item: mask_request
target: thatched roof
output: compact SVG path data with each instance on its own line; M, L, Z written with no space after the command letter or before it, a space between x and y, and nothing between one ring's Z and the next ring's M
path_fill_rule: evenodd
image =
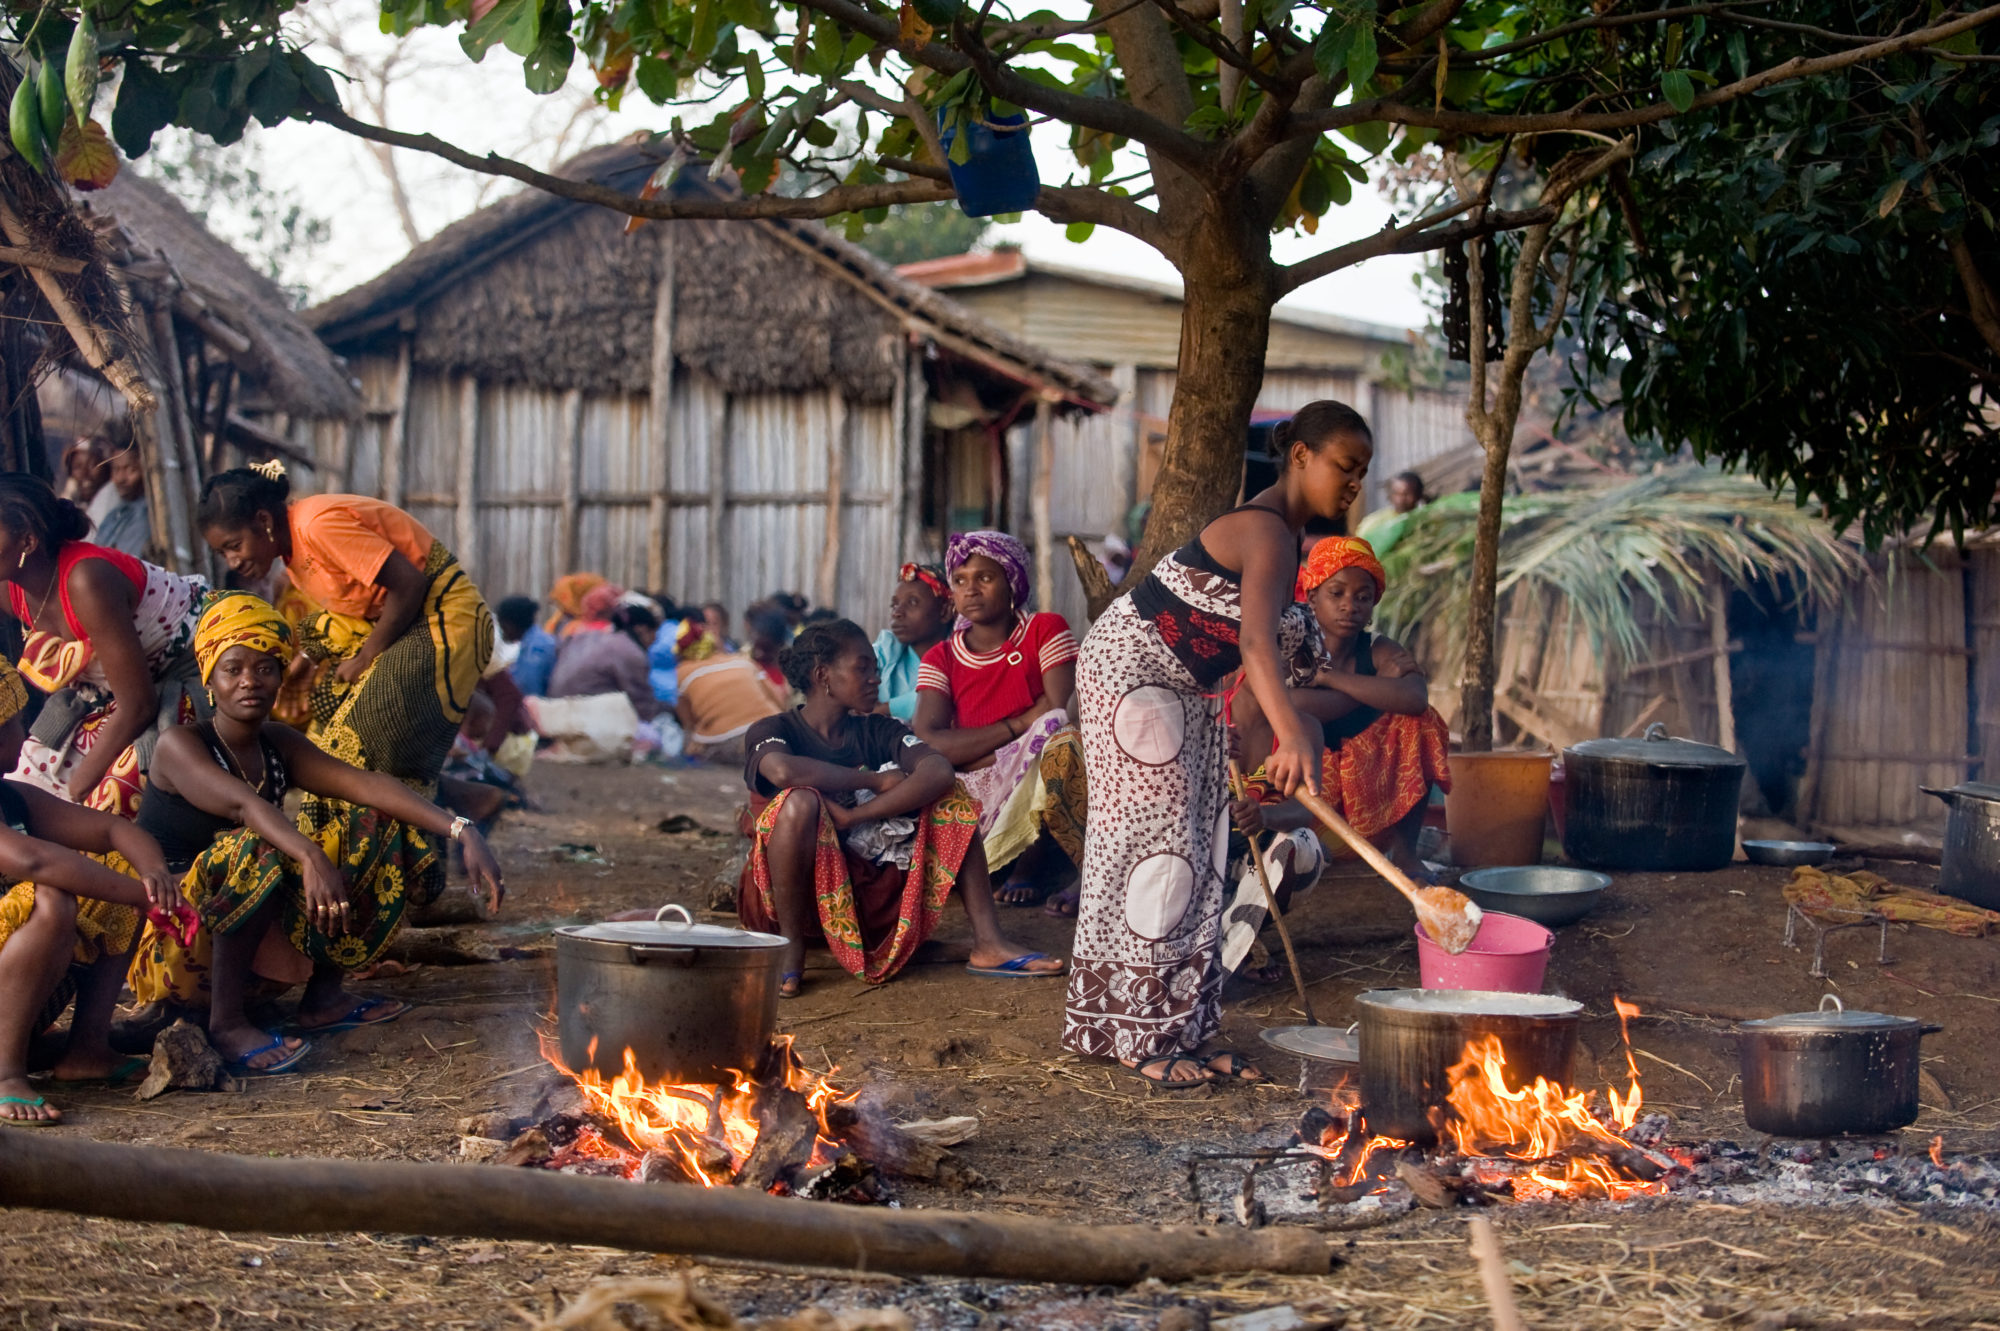
M293 311L276 284L254 269L240 253L220 240L163 187L128 167L105 189L78 197L78 205L97 229L101 247L109 261L129 279L162 287L178 313L202 327L216 349L234 360L248 381L245 392L255 406L298 416L344 418L359 414L361 402L345 367Z
M353 355L407 331L416 365L495 381L558 389L639 392L649 384L654 293L673 245L675 358L737 392L796 391L836 385L856 400L880 402L892 396L904 336L924 336L1007 377L1050 389L1081 405L1109 405L1117 390L1089 368L1060 360L1009 335L952 300L917 285L818 223L767 220L654 222L628 232L624 216L529 188L448 226L376 278L307 312L306 319L333 347ZM663 161L660 149L640 139L591 150L560 167L559 174L636 192ZM692 168L676 181L676 191L715 189Z

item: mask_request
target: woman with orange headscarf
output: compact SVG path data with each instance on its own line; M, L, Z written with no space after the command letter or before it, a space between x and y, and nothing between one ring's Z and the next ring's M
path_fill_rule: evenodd
M1364 837L1388 837L1387 853L1405 872L1420 873L1415 844L1432 783L1449 790L1447 724L1428 702L1428 682L1411 653L1393 640L1370 633L1368 625L1386 587L1386 573L1367 540L1331 536L1316 543L1299 573L1294 594L1311 609L1323 633L1331 665L1320 668L1311 688L1294 693L1299 710L1320 720L1324 735L1323 794ZM1293 801L1259 807L1259 801L1274 798L1253 775L1250 799L1236 806L1238 826L1284 829L1316 826L1310 815ZM1248 754L1256 720L1244 717L1245 699L1239 694L1236 704ZM1344 845L1333 845L1334 854L1347 853Z

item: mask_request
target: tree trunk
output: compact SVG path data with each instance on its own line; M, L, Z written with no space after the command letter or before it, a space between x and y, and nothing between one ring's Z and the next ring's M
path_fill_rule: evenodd
M1276 276L1266 233L1253 233L1236 218L1211 217L1191 240L1183 267L1184 291L1178 376L1169 418L1168 435L1146 531L1121 590L1136 584L1162 555L1182 545L1233 503L1239 488L1251 412L1261 388ZM1091 595L1088 613L1096 618L1112 598Z
M1476 528L1459 720L1464 752L1485 752L1493 748L1493 709L1496 675L1497 614L1497 569L1508 462L1511 452L1513 422L1509 419L1505 436L1479 439L1486 454L1480 489L1480 503Z

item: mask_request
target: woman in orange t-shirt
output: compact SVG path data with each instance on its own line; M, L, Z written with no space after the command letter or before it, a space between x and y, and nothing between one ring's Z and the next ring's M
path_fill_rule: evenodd
M242 578L260 578L281 558L294 587L322 609L300 631L303 653L329 665L314 684L308 733L321 748L354 766L395 776L434 799L440 771L493 651L493 620L479 592L453 555L411 516L391 504L357 495L331 494L292 500L282 466L276 463L218 473L206 483L196 516L204 538ZM337 815L329 800L307 801L308 831Z

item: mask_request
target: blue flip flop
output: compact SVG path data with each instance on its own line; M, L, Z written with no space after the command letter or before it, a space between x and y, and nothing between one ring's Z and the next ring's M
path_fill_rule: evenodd
M0 1116L0 1125L27 1128L40 1128L58 1126L62 1119L30 1118L21 1118L10 1116ZM45 1107L47 1103L46 1097L38 1096L32 1098L8 1095L0 1097L0 1105L17 1105L35 1108Z
M386 997L378 996L360 1000L340 1019L332 1023L308 1025L295 1021L291 1028L294 1033L310 1036L338 1033L375 1025L393 1022L414 1009L414 1004ZM366 1015L386 1006L392 1006L396 1009L388 1016L372 1017Z
M1046 959L1048 954L1040 952L1029 952L1013 958L994 967L976 967L969 964L965 968L968 973L984 977L997 978L1046 979L1061 977L1066 973L1066 967L1051 971L1031 971L1025 968L1033 962Z
M250 1061L272 1051L284 1049L284 1036L272 1036L268 1043L250 1051L239 1058L228 1060L225 1066L232 1075L245 1077L288 1075L312 1048L310 1041L303 1042L278 1062L262 1067L252 1066Z

